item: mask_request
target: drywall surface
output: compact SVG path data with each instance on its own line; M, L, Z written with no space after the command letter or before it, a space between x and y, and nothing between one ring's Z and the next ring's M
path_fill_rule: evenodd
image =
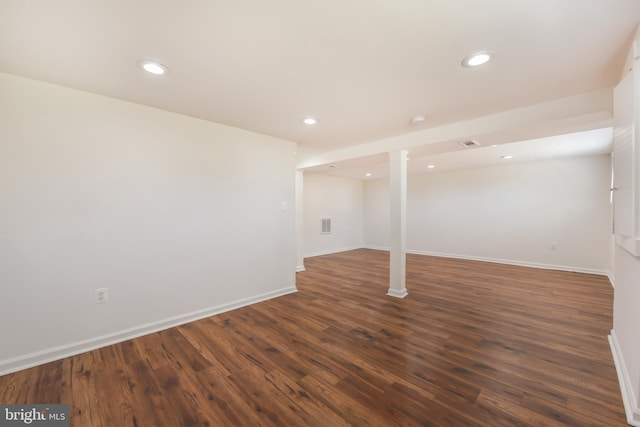
M609 202L610 158L606 155L517 164L496 167L414 175L408 176L407 209L407 250L411 252L507 262L535 266L564 268L605 274L610 271L610 206ZM383 248L388 246L388 183L384 180L365 182L365 209L364 232L365 246Z
M619 347L613 351L618 350L618 367L622 376L621 382L626 388L625 398L636 418L635 422L640 422L640 338L639 334L640 318L640 258L635 257L621 247L616 245L615 251L615 264L614 321L613 330Z
M304 235L303 250L306 257L337 252L359 248L363 247L363 181L315 174L304 174L304 209ZM330 218L332 227L331 233L322 233L321 224L322 218Z
M0 303L0 372L87 348L295 290L295 224L294 219L295 143L123 101L0 73L0 283L2 295ZM96 305L94 288L108 287L109 302Z

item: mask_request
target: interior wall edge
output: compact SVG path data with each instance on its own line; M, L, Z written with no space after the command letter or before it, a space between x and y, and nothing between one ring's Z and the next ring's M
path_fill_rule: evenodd
M626 416L628 423L633 426L640 427L640 409L638 406L633 390L626 365L614 330L612 328L611 333L608 337L611 350L620 388Z
M613 273L609 271L607 275L613 289L614 288L615 290L615 277Z

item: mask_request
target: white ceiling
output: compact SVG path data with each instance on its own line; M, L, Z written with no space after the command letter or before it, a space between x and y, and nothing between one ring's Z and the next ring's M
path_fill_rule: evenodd
M0 5L0 71L85 90L299 142L301 152L329 152L561 98L613 87L619 78L634 31L640 19L640 1L636 0L272 0L194 0L187 2L163 0L1 0ZM476 69L461 68L461 60L471 52L488 49L497 52L494 61ZM160 77L147 75L135 65L142 59L156 60L170 67L170 74ZM302 125L302 119L310 114L320 121L313 127ZM418 114L428 117L422 125L411 125L410 119ZM521 140L523 135L513 134L504 143Z

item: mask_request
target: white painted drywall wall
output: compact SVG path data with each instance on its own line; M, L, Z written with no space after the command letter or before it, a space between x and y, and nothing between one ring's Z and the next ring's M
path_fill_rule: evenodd
M296 224L296 272L305 271L304 260L304 173L301 171L296 171L295 186L295 196L296 218L295 220Z
M621 374L627 378L622 378L623 383L630 385L631 393L627 389L627 396L631 395L635 398L635 402L628 402L636 407L630 408L634 413L636 423L640 420L640 311L639 307L640 301L640 258L634 256L620 246L615 245L615 266L614 273L615 281L614 304L614 320L613 331L619 347L618 357L622 365L623 370Z
M388 250L390 239L390 188L388 179L369 180L364 182L364 243L367 248Z
M0 73L0 326L0 372L137 334L203 314L295 290L295 224L294 219L295 143L85 92ZM94 288L109 287L109 303L95 305Z
M320 255L354 249L363 247L363 181L317 174L304 174L304 245L303 243L305 257ZM331 218L333 231L329 234L321 234L321 218Z
M610 272L610 207L609 202L610 160L608 155L603 155L518 164L495 167L413 175L408 176L407 229L407 250L411 252L507 262L601 273ZM388 246L388 185L385 179L365 182L365 247L384 248ZM554 242L558 245L555 251L550 248Z

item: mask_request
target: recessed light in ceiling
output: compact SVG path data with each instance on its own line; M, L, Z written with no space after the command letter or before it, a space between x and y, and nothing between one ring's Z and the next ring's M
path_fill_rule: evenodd
M372 176L373 175L369 172L364 175L368 177Z
M489 51L481 51L483 52L478 52L468 56L462 61L462 66L469 68L477 67L486 63L492 59L495 55L495 52Z
M317 119L316 119L312 117L307 117L303 119L303 123L307 125L313 125L317 123Z
M511 155L504 155L500 157L502 158L500 159L510 159L514 157Z
M143 60L145 61L139 61L138 64L141 68L150 73L156 75L162 75L166 74L169 70L166 66L160 63L153 61Z
M412 124L415 125L423 123L426 119L426 117L422 115L419 115L412 118L411 121Z
M429 169L431 169L436 168L434 167L436 166L431 164L426 167Z

